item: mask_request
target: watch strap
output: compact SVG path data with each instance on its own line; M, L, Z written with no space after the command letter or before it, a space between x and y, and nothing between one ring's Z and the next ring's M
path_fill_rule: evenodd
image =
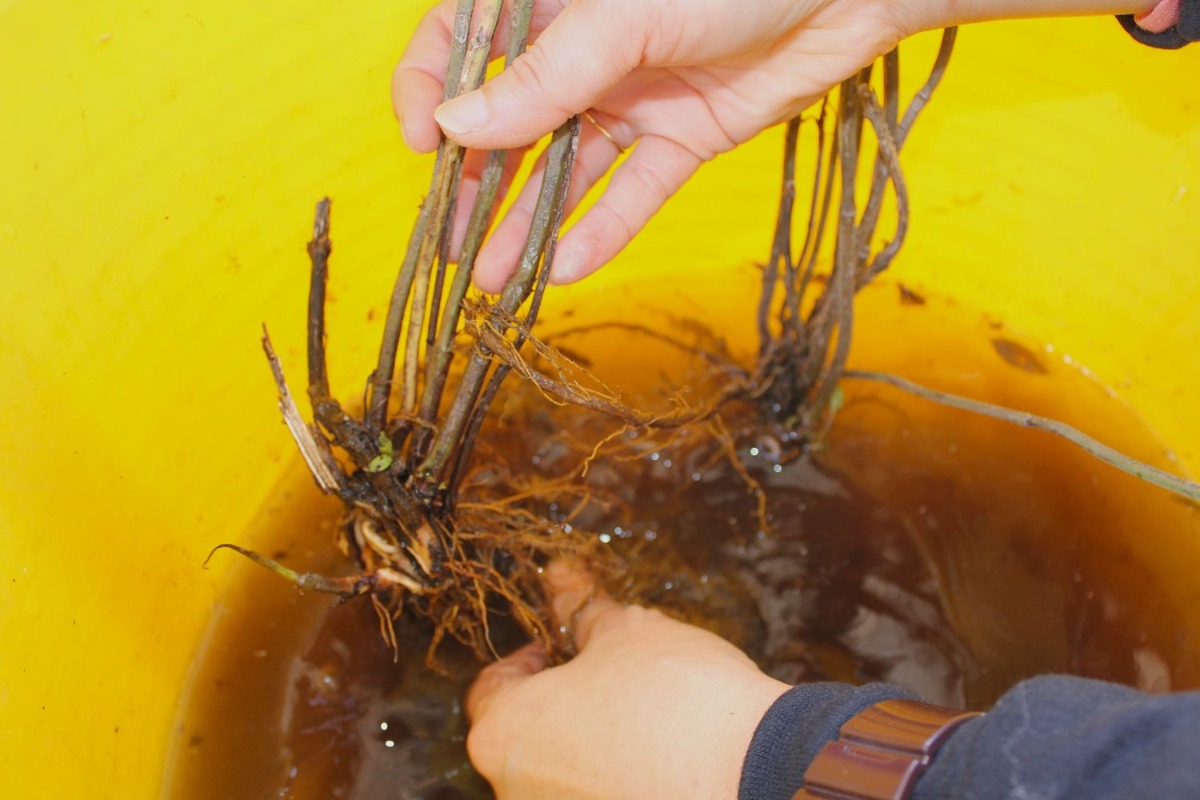
M837 740L826 744L813 760L804 776L804 786L793 796L793 800L816 798L823 800L906 800L938 749L958 726L978 716L980 712L963 712L916 701L896 699L879 702L853 717L842 726Z

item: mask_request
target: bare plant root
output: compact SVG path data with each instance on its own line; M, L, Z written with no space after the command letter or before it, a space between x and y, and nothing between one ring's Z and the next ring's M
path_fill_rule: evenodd
M435 632L429 659L447 636L464 643L484 658L494 656L490 626L502 614L552 649L566 649L566 638L552 625L538 575L549 558L578 557L602 575L618 570L593 544L596 538L539 512L550 502L579 509L604 501L581 478L602 459L638 458L647 442L621 434L654 429L666 440L730 461L756 499L760 529L767 529L764 491L739 460L739 442L748 435L763 440L763 430L730 431L720 414L729 404L751 402L768 411L774 448L808 440L828 419L851 340L853 294L889 265L907 228L907 196L897 157L909 128L944 69L954 34L947 30L932 77L901 118L898 95L898 56L894 51L882 60L883 101L878 100L868 68L842 85L835 101L826 100L815 122L817 164L803 245L793 254L794 178L800 119L788 125L784 188L771 259L765 268L758 322L762 343L756 366L747 370L719 351L701 354L719 380L701 407L674 395L665 411L647 412L630 408L578 363L532 335L556 247L580 133L578 117L553 134L527 241L512 278L495 300L466 299L472 269L495 209L506 153L490 153L453 276L447 260L465 152L444 140L391 297L378 356L361 413L351 413L331 394L326 363L325 303L330 254L330 202L318 203L308 251L311 267L307 330L307 387L312 423L301 414L267 334L262 339L285 421L321 491L338 495L346 507L339 543L358 568L348 577L302 575L247 549L225 544L305 589L372 598L385 639L396 647L395 625L405 613L429 617ZM554 481L527 481L518 471L494 464L472 469L472 456L488 411L504 379L513 371L555 403L579 406L616 422L616 427L592 442L572 441L577 466ZM501 0L459 0L446 98L481 85L501 10ZM868 125L877 139L870 194L860 214L854 191ZM532 2L516 0L511 11L508 63L525 49ZM832 270L827 277L816 274L836 187L840 186ZM896 229L891 241L871 251L889 185L895 200ZM811 303L806 292L824 286Z
M421 207L389 304L376 368L370 376L363 413L353 415L330 393L325 352L325 293L331 249L328 199L318 203L309 250L311 266L307 335L308 392L313 422L303 420L267 335L262 342L274 376L284 419L320 489L339 496L346 508L340 543L360 571L348 579L297 574L262 556L234 547L302 587L349 597L365 594L374 602L385 638L395 646L394 623L405 613L418 613L432 620L435 632L430 658L445 636L460 640L485 658L494 654L488 628L497 614L508 615L532 636L554 643L537 574L548 558L572 554L604 570L587 546L588 536L557 536L554 524L530 511L529 495L542 491L563 494L561 485L526 491L524 501L502 498L522 495L493 485L489 495L501 498L455 507L471 455L489 405L511 367L495 358L490 348L519 350L535 320L552 262L579 137L578 117L556 131L546 151L546 166L527 242L514 274L497 300L484 310L491 336L462 353L460 316L475 259L493 215L506 153L489 154L454 274L447 271L451 231L462 178L463 148L446 139L438 150L430 190ZM446 85L446 99L481 85L503 6L501 0L459 0ZM526 48L532 0L517 0L512 6L507 59L509 63ZM465 363L452 370L457 353Z
M312 265L308 325L309 396L314 424L305 423L288 387L268 335L262 343L274 376L284 419L321 490L340 496L346 508L340 539L341 548L361 569L355 576L339 577L299 574L259 554L231 545L225 545L292 581L298 588L337 594L345 598L369 594L376 607L385 639L395 646L394 624L406 611L431 618L435 631L429 659L447 635L473 648L482 658L495 657L488 625L499 614L508 616L537 639L565 649L568 643L549 625L539 580L540 569L551 557L577 557L603 573L608 568L584 531L564 536L562 526L532 512L539 502L574 497L581 503L594 501L568 474L560 481L527 483L510 471L491 470L487 481L473 481L470 502L456 503L466 474L466 454L475 443L483 414L506 363L484 348L515 350L524 337L522 323L491 304L473 313L491 318L488 337L478 342L459 381L449 414L453 414L465 392L478 395L444 459L432 456L444 425L455 423L445 415L429 421L401 410L377 422L369 407L361 418L351 415L330 395L325 360L324 299L330 251L328 200L319 203L309 252ZM476 363L491 368L489 391L479 392L484 383L466 384Z

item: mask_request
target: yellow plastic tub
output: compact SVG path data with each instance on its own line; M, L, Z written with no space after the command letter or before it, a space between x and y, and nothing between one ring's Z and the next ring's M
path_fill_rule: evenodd
M173 715L196 645L232 563L199 568L214 542L246 539L248 522L295 455L279 420L257 339L262 321L269 321L285 363L299 364L307 265L303 251L313 202L325 192L336 198L332 312L334 382L345 396L357 396L378 330L367 314L385 299L430 164L404 151L388 105L389 73L424 3L230 2L7 0L0 2L0 176L0 321L0 420L0 768L6 797L150 797L158 794ZM947 82L906 148L915 228L895 272L913 287L954 297L1071 356L1134 408L1176 453L1182 469L1200 473L1200 141L1200 52L1156 53L1129 42L1112 20L997 24L965 30ZM648 264L685 284L764 256L776 190L777 134L706 168L617 264L570 294L636 284Z

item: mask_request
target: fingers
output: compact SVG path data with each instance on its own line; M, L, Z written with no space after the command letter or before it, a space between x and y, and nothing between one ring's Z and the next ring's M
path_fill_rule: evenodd
M577 0L566 5L523 56L481 88L439 106L434 115L446 134L465 146L496 149L527 145L557 128L571 116L587 109L639 64L647 34L639 28L646 16L641 3L592 0Z
M463 167L462 180L456 205L450 251L450 260L455 262L459 260L467 227L471 218L490 154L488 151L467 151ZM489 227L496 211L505 196L528 148L518 148L507 152L497 192L497 201L490 211L487 223Z
M421 153L434 151L440 142L441 132L433 119L433 111L443 100L445 74L448 66L455 4L452 0L443 0L422 18L392 76L392 92L393 108L400 123L403 138L410 148Z
M630 155L615 172L605 192L563 238L555 258L550 277L552 282L560 284L572 283L593 273L619 253L673 194L693 175L704 161L694 153L669 139L647 135L641 139Z
M545 170L544 155L538 162L504 219L489 236L474 266L473 280L477 287L486 292L499 293L515 269L526 242ZM619 146L585 123L574 167L566 205L568 215L586 194L608 171L619 155Z
M543 578L548 593L551 599L553 613L560 624L573 628L574 639L578 650L583 651L598 632L604 629L608 623L617 617L624 607L596 585L595 578L577 562L558 558L546 567Z
M458 0L443 0L424 16L414 32L405 51L392 76L392 93L393 107L406 143L417 152L429 152L437 147L442 133L433 119L433 111L444 100L446 76L449 63L455 17L459 4ZM491 44L491 57L496 58L503 53L508 44L511 18L510 9L507 5L502 11ZM546 23L544 13L534 13L529 35L534 38Z
M441 140L441 131L432 119L433 110L442 99L442 81L421 70L405 67L397 67L392 78L392 92L393 108L400 124L402 137L408 147L418 153L429 153L437 148Z
M582 650L604 620L621 611L623 607L597 587L593 576L577 562L561 559L550 563L545 570L543 578L553 614L560 625L574 626L576 646ZM548 664L545 649L540 643L532 642L483 669L467 692L465 707L469 720L478 721L490 705L506 690L517 685L527 678L544 670Z
M545 669L547 663L545 651L538 642L528 644L506 657L488 666L481 671L467 693L465 708L469 720L473 721L479 719L496 696L506 688Z

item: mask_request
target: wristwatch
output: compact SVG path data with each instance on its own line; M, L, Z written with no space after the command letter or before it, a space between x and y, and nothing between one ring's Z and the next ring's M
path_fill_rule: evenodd
M804 785L791 800L818 798L822 800L908 800L918 779L927 768L937 750L961 724L980 715L980 712L963 712L915 701L901 699L880 702L853 717L841 727L838 739L825 745L813 760L804 776Z

